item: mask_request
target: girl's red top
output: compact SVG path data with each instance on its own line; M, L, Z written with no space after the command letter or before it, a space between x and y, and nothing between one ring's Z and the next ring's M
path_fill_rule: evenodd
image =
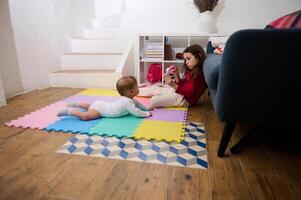
M175 92L184 96L184 97L189 104L192 105L196 103L205 91L207 87L207 85L205 81L204 75L205 74L201 73L195 78L194 79L191 72L187 72L183 79L179 79L181 80L177 83L179 85L178 86Z

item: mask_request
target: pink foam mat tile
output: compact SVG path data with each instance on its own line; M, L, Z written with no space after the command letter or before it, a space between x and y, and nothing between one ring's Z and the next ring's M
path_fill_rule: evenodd
M40 129L40 130L46 128L49 124L54 122L58 120L59 119L56 115L58 112L66 107L66 103L62 101L59 101L52 104L51 104L24 116L18 118L9 122L5 123L6 126L15 127L27 128Z
M181 122L186 123L187 119L187 112L185 111L179 110L175 110L159 109L155 109L150 112L152 112L152 116L148 118L145 118L145 120L149 120L166 121Z

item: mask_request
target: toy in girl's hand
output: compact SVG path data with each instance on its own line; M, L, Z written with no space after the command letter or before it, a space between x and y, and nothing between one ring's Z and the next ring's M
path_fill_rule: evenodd
M174 73L178 71L178 67L174 65L169 66L166 70L166 74L171 76L172 80L173 79L175 78Z

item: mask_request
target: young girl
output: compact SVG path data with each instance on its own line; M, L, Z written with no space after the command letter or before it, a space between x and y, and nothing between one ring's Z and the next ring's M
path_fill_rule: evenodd
M152 86L154 87L140 88L139 96L152 96L150 102L152 107L164 107L183 106L187 106L194 105L205 91L207 87L204 77L203 72L203 63L205 59L205 53L202 47L196 44L186 48L183 53L184 61L183 67L184 77L181 79L179 75L179 70L173 71L174 81L170 75L165 75L164 77L165 83L168 85L161 87Z

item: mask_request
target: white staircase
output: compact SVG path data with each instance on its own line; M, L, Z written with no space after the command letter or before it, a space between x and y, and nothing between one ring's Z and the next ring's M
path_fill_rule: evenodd
M124 7L124 0L119 0L120 8L117 14L115 9L111 15L100 18L93 19L92 23L94 27L87 29L89 28L83 30L83 38L70 38L70 44L71 52L61 55L61 70L50 73L50 81L52 86L57 87L68 87L91 88L115 88L116 81L123 75L133 74L134 69L132 69L134 65L133 58L133 52L132 48L133 44L126 43L126 39L122 37L122 14ZM95 6L97 6L98 1L95 0ZM95 12L98 13L97 8L95 8ZM100 16L96 14L96 18Z
M117 28L121 27L122 23L122 13L118 13L110 16L104 17L101 19L93 19L92 21L93 27L98 28L105 28L103 27L112 28Z
M125 42L124 41L120 39L120 40L115 39L115 40L98 39L80 38L71 38L70 41L71 48L73 52L87 52L91 53L104 52L123 52L124 50L124 45L120 45Z
M102 69L100 70L107 69L112 70L116 68L118 65L123 55L123 53L117 52L105 52L101 53L85 52L81 51L80 53L69 53L62 55L61 56L62 65L63 69L93 69Z

